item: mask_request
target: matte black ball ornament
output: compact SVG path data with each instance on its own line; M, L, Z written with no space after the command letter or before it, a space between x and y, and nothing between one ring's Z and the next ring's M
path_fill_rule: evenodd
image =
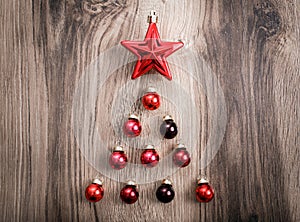
M172 184L170 180L167 179L166 178L158 188L156 192L156 196L159 201L163 203L167 203L171 202L174 198L175 196L175 192L173 188L172 189Z
M163 122L160 127L160 132L162 136L164 136L165 139L172 139L176 136L178 132L176 123L174 121L170 115L168 115L163 118Z

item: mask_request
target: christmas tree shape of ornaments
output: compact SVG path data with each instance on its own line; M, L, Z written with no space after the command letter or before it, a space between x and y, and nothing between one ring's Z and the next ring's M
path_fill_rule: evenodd
M149 25L144 41L131 41L127 40L121 41L122 46L123 46L131 52L138 58L131 78L134 79L141 77L146 74L151 70L154 70L169 80L172 80L172 76L166 58L184 46L183 42L167 42L161 40L156 24L158 20L155 11L151 11L148 20ZM163 117L163 122L160 127L160 132L165 139L171 139L175 138L178 132L177 126L170 114ZM161 100L159 95L154 88L150 87L142 98L142 103L145 109L150 110L155 110L159 108ZM142 128L139 119L136 115L130 115L127 121L124 124L123 131L127 137L136 137L140 135ZM159 156L153 145L147 145L141 156L141 163L146 167L150 168L156 166L159 161ZM175 152L174 158L174 162L181 167L189 165L190 159L190 155L183 145L178 146L178 152ZM111 168L115 168L114 164ZM112 156L114 156L113 152Z
M183 42L169 42L161 40L156 24L158 20L155 11L151 11L148 20L149 25L144 41L131 41L125 40L120 43L136 56L137 60L131 79L141 78L151 70L156 71L170 81L173 79L166 58L184 46ZM121 145L117 145L114 149L110 156L109 161L110 166L115 170L120 170L126 167L128 158ZM128 137L132 138L140 136L142 129L142 125L139 119L135 114L131 114L123 126L123 133ZM198 186L196 190L196 199L200 202L208 202L213 199L214 191L206 179L202 177L197 180ZM151 111L159 108L161 104L161 98L154 88L149 87L141 99L144 108ZM156 166L159 162L159 155L153 145L147 145L140 157L141 164L146 168L151 168ZM169 179L164 179L156 192L156 196L159 201L163 203L168 203L172 201L175 195L175 192ZM160 132L164 139L172 139L176 137L178 132L177 126L171 115L165 115L160 128ZM139 195L135 181L129 181L123 188L120 193L120 197L122 201L128 204L134 204L138 199ZM173 161L174 165L181 168L188 166L191 160L190 155L186 148L183 144L178 144L173 154ZM91 202L97 202L102 199L104 192L101 180L95 179L86 189L86 198Z

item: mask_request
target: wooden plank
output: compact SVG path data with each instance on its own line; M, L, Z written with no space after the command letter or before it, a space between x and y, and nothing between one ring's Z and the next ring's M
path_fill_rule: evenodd
M199 0L105 1L40 1L9 1L1 0L0 47L1 52L0 65L0 126L0 168L0 221L300 221L300 192L299 115L299 1L211 1ZM189 167L181 169L171 176L176 192L175 200L169 204L160 204L154 194L161 181L155 181L139 186L140 194L139 202L133 205L124 205L119 198L119 193L124 184L104 176L105 196L98 204L89 204L84 197L84 189L99 172L85 159L75 138L72 113L74 95L87 67L99 56L125 39L142 39L147 29L146 16L151 9L157 9L159 16L158 25L162 39L173 40L181 39L187 44L183 50L196 52L203 63L196 65L196 59L178 61L178 67L170 66L177 80L198 100L197 108L200 112L200 136L194 139L199 148L193 155L193 161ZM205 63L209 65L223 90L227 109L227 127L219 152L207 168L200 169L200 161L210 135L212 114L208 108L212 101L196 86L190 87L192 79L179 69L189 64L203 69ZM110 117L114 97L124 85L131 81L130 77L134 64L128 64L110 75L98 98L97 108L93 131L98 127L100 135L108 141L115 142ZM200 173L208 175L216 191L215 199L207 204L200 204L195 201L196 178ZM160 115L168 111L182 121L177 107L166 101L156 114ZM163 78L147 75L144 80L155 81L163 86L168 87ZM134 161L138 161L139 151L130 148L127 153ZM160 150L164 156L171 151L171 144L165 143ZM145 82L137 81L137 88L145 88ZM82 104L79 110L85 110L88 104ZM179 101L185 104L186 98L179 97ZM164 164L166 171L170 168L169 163ZM109 61L113 66L117 57ZM140 178L144 178L146 174L136 174ZM176 61L176 54L170 60Z

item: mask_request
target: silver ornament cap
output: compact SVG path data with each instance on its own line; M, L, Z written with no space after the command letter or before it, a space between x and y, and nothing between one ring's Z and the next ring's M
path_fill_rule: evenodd
M155 10L151 10L149 15L148 16L148 23L157 23L158 21L158 16L156 15L156 11Z
M103 185L103 183L100 179L96 178L92 181L93 184L97 184L101 186Z

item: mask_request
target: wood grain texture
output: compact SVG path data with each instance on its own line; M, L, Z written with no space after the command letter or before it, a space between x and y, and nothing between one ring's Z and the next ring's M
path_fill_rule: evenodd
M1 53L0 64L0 145L0 221L300 221L300 201L299 102L300 66L299 55L300 3L296 0L245 1L229 0L187 0L117 1L83 0L62 1L54 0L10 1L0 0L0 49ZM154 194L159 181L140 186L140 201L133 205L124 205L119 199L119 192L124 184L105 178L105 198L98 204L89 204L84 197L84 189L97 172L82 155L72 131L72 103L75 90L85 68L102 52L116 45L123 39L143 39L147 26L145 16L153 7L159 12L160 18L159 28L163 39L184 39L189 47L193 47L202 58L211 66L224 92L227 108L228 123L222 145L217 155L209 166L200 172L209 176L216 191L215 200L208 204L198 204L194 197L195 181L200 171L198 161L202 152L193 153L193 164L171 176L177 191L175 201L166 205L157 202ZM133 65L127 65L108 81L108 85L103 92L103 102L108 104L118 88L129 79ZM194 139L202 148L208 133L206 99L204 95L197 95L200 101L203 112L201 119L201 137ZM106 138L114 140L108 133Z

